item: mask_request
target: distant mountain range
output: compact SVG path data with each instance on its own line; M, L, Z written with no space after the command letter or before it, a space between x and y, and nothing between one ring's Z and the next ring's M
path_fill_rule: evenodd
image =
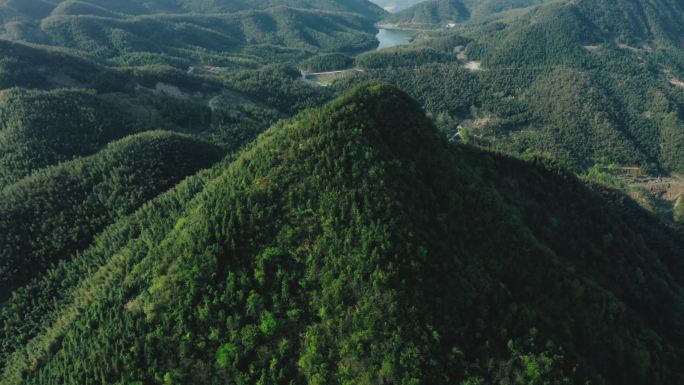
M35 7L25 7L23 2L10 1L0 5L0 20L4 38L73 49L85 55L99 59L116 59L124 65L149 63L152 56L157 61L186 60L200 54L206 59L212 55L215 61L242 61L259 53L279 47L308 51L322 50L356 52L372 48L375 44L373 23L385 14L382 9L366 2L325 2L318 8L303 0L288 3L292 7L285 7L282 2L261 2L249 5L230 1L198 2L182 2L160 0L155 2L85 2L67 1L56 4L41 3ZM263 51L255 50L255 46L264 46Z
M372 2L380 6L387 11L394 13L410 7L425 0L373 0Z
M429 0L418 3L387 17L382 22L396 25L405 28L428 28L438 26L443 26L480 18L511 10L529 7L547 2L546 0L433 0Z

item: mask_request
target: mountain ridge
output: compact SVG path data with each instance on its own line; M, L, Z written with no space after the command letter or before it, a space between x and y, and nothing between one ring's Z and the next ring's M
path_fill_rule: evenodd
M47 377L68 384L104 378L121 378L125 381L184 383L190 378L208 385L227 377L240 383L293 381L297 383L433 383L459 381L483 383L515 378L580 383L590 380L609 383L670 383L682 379L677 369L683 353L677 342L684 338L675 326L684 320L682 278L673 273L682 271L682 262L675 257L684 243L675 233L616 193L599 187L590 190L571 174L539 159L529 163L446 142L408 95L388 85L373 83L359 86L319 110L307 110L294 119L275 125L219 173L156 243L113 252L123 258L103 280L101 294L65 307L79 309L67 330L41 336L46 349L59 337L57 351L29 359L37 365L25 368L13 381L14 366L4 368L7 382L34 384ZM108 320L87 332L92 319ZM135 347L126 354L116 354L121 345ZM13 365L27 358L15 351ZM84 362L77 370L69 362Z
M479 20L488 17L496 17L495 15L512 10L522 9L550 2L549 0L513 0L509 1L493 0L480 1L476 0L426 0L384 18L383 23L395 25L401 28L434 28L448 26L472 20Z

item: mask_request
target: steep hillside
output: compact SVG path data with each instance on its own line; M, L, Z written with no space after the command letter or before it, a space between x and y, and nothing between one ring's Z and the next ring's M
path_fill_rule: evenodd
M638 0L626 2L601 2L593 9L594 2L555 1L515 12L501 13L474 22L423 32L408 46L359 56L357 64L367 69L338 80L332 87L342 90L359 81L380 80L397 85L419 101L447 136L485 147L520 154L543 153L582 174L596 165L613 163L621 167L640 168L643 173L652 177L684 170L682 145L684 141L684 51L673 42L680 38L675 21L684 14L678 5L655 1L644 5ZM635 9L644 9L642 20L637 18ZM645 23L649 28L637 27Z
M609 1L605 0L593 1L584 0L575 3L583 14L601 30L610 37L615 38L622 43L634 45L638 47L642 44L657 44L655 45L672 44L684 48L684 5L681 1L673 0L625 0Z
M80 156L92 154L111 141L121 138L134 132L136 124L124 111L118 110L109 103L88 92L69 90L58 90L50 92L35 92L14 88L0 93L0 189L28 175L38 169Z
M478 42L477 49L471 49L470 56L482 59L489 65L532 65L558 63L578 65L585 64L588 56L602 45L619 48L627 54L632 54L640 60L657 50L673 47L682 47L684 6L677 2L670 4L666 0L651 2L636 0L622 0L617 2L599 1L560 1L533 9L522 15L494 21L483 28L471 31Z
M159 383L257 383L330 384L543 383L667 384L682 383L684 302L684 240L620 194L597 186L589 188L566 172L538 159L529 163L446 142L411 98L394 88L373 83L355 89L320 110L308 110L295 119L276 125L228 165L208 173L156 203L157 211L126 219L141 229L124 238L109 236L91 247L101 263L78 257L34 286L37 297L21 291L3 309L4 384ZM36 314L22 324L11 321L33 306L47 310L46 315ZM76 271L90 272L80 278Z
M221 151L208 143L184 135L161 132L149 132L126 138L110 144L107 148L92 156L61 163L55 167L46 168L0 190L0 243L3 247L0 253L0 287L3 293L0 301L6 300L10 292L72 253L88 246L94 236L109 224L134 211L148 200L176 184L185 177L211 165L219 159Z
M114 71L77 56L64 50L46 47L38 47L0 39L0 89L15 87L35 88L44 89L62 87L80 87L104 90L115 89L122 80Z
M461 0L430 0L425 2L419 3L410 8L387 17L382 22L405 26L409 25L418 26L444 25L448 23L455 23L464 21L470 18L470 11Z

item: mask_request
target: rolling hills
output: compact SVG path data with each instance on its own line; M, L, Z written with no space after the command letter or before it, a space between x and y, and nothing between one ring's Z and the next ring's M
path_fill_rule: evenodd
M301 51L343 51L356 52L371 48L375 45L373 23L386 14L382 9L364 0L345 1L327 0L294 0L285 2L266 0L254 2L226 1L184 1L158 0L149 2L127 1L50 1L30 0L20 2L8 1L0 5L0 19L4 32L0 37L15 41L23 41L75 49L82 55L98 59L116 60L120 64L147 64L151 61L170 64L170 59L209 63L237 63L260 55L262 60L269 60L275 51L292 51L288 55L301 55Z
M0 108L3 126L0 130L0 189L5 186L31 174L33 171L77 157L92 154L111 141L121 138L134 132L136 123L127 117L125 111L118 111L105 101L88 92L68 90L58 90L47 92L32 92L18 87L0 92Z
M684 383L684 177L684 7L679 0L429 0L392 15L364 0L0 0L0 97L0 381L1 385L92 384L140 385L223 384L401 385L452 384L670 385ZM418 29L409 45L376 50L377 22ZM329 85L314 84L304 73L342 70Z
M424 0L373 0L372 2L378 5L384 9L389 12L395 13L402 10L410 7Z
M428 0L416 4L384 18L383 23L403 28L436 28L472 20L477 20L512 10L525 8L549 2L548 0Z
M510 153L525 154L543 153L582 174L595 165L610 164L641 169L644 174L653 177L684 170L680 155L684 125L681 112L684 99L684 73L678 18L684 13L675 3L630 1L624 2L587 2L557 1L480 18L472 17L450 29L436 24L435 29L421 33L409 46L361 55L356 63L367 70L337 81L335 88L342 90L359 81L380 80L395 84L418 100L449 137L462 133L470 143ZM416 5L427 7L429 2ZM503 7L505 2L493 3Z
M89 245L93 237L109 224L134 211L145 202L174 185L187 176L210 166L220 158L221 151L209 143L178 134L152 131L132 136L109 144L106 148L94 155L60 163L56 166L45 168L0 190L2 203L0 207L2 214L0 243L3 247L0 253L0 286L4 294L0 300L5 301L9 293L65 257Z
M154 15L123 19L107 19L95 16L51 16L41 21L41 30L48 44L71 48L101 58L121 57L130 62L135 52L189 58L213 55L224 60L229 60L228 52L238 56L248 44L255 53L254 46L274 46L307 51L356 51L368 49L375 45L372 23L356 14L303 10L280 7L266 10L247 11L222 15Z
M432 0L419 3L407 9L387 17L383 21L394 25L423 27L437 25L445 25L448 23L455 23L464 21L470 19L470 10L459 0Z
M180 204L125 220L115 228L126 228L126 221L137 221L142 234L97 244L99 266L78 258L61 270L71 283L32 299L17 294L4 309L4 320L31 306L51 308L53 301L60 304L54 314L5 331L5 341L21 341L20 330L32 329L36 333L25 346L8 346L3 382L9 384L109 382L130 383L222 383L227 378L237 383L488 383L503 384L512 379L530 382L667 384L681 382L683 301L682 278L682 238L618 192L585 184L541 158L529 163L446 142L410 97L390 86L371 84L358 87L319 110L308 110L293 120L276 125L239 156L197 179L194 199L185 184L163 200ZM42 287L58 277L48 273Z
M297 8L316 9L357 13L371 16L384 14L381 9L369 2L360 0L287 0L283 1L275 0L178 0L154 0L142 2L134 0L120 0L115 2L103 0L33 0L29 1L9 0L4 0L0 4L1 14L6 17L33 19L43 18L49 15L72 15L131 16L144 14L167 13L222 13L256 9L264 9L282 6Z

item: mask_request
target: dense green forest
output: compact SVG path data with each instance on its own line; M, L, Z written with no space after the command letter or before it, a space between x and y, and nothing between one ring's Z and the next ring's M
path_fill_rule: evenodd
M684 171L681 155L684 148L684 84L681 80L682 73L681 49L671 46L680 35L671 22L684 12L678 11L662 20L646 13L649 30L629 35L642 42L637 45L623 38L621 27L637 17L627 6L624 13L606 20L599 18L599 12L587 4L561 1L518 11L492 20L459 24L453 28L421 33L408 47L394 48L361 55L356 64L367 69L338 80L335 89L342 90L357 82L373 79L386 81L396 85L421 102L435 123L450 136L459 130L466 133L471 144L517 154L543 153L580 173L604 160L622 165L639 167L646 173L654 175ZM604 4L602 8L620 10L619 6Z
M319 51L358 52L373 48L375 44L373 23L385 14L382 9L364 0L345 0L237 1L229 0L201 1L193 0L181 1L161 0L142 2L132 0L120 1L57 1L48 3L36 0L30 0L33 6L20 5L23 1L11 1L0 5L0 22L5 32L0 37L67 48L89 57L108 60L118 65L135 66L158 63L188 67L200 63L229 67L250 67L271 62L279 56L294 60Z
M49 92L33 91L17 88L13 88L0 93L0 115L2 119L0 131L0 188L12 183L41 168L80 156L92 154L109 142L135 132L135 123L127 118L126 113L114 108L91 92L61 89Z
M419 3L407 9L395 14L386 17L383 21L388 23L424 27L449 23L455 23L467 20L470 16L470 10L459 0L431 0Z
M323 54L314 56L307 59L300 63L299 68L306 72L321 72L338 70L350 68L354 66L355 62L354 58L338 53L334 53L330 54Z
M15 0L4 0L0 8L0 13L6 20L19 19L32 19L41 18L51 15L62 15L91 14L108 17L120 17L159 13L221 13L257 9L264 9L281 6L351 12L357 13L368 17L372 17L385 14L380 8L367 1L359 0L227 0L150 0L142 2L134 0L119 0L115 1L99 0L41 0L30 2Z
M446 142L410 97L391 87L372 83L355 89L320 110L309 110L292 121L278 124L232 161L192 179L112 227L84 254L97 253L97 261L77 256L14 296L5 308L6 340L19 343L5 346L4 383L225 383L469 383L599 383L668 384L681 382L683 298L682 282L684 239L621 194L598 185L588 187L554 163L538 158L526 162ZM36 306L52 310L49 316L37 314L25 323L10 322L12 313Z
M436 28L471 20L480 20L509 11L530 7L551 1L549 0L425 0L417 3L396 13L385 17L383 23L394 25L404 28Z
M451 63L456 62L456 56L453 54L439 51L432 48L415 48L393 47L360 55L356 60L356 65L361 68L366 69L392 68L407 67L415 67L428 64L441 63Z
M397 12L410 7L422 1L423 0L372 0L373 3L378 5L390 12Z
M149 199L178 183L183 178L211 165L219 159L221 152L211 144L183 135L153 131L129 137L109 144L105 149L91 157L78 159L44 169L0 190L0 242L3 246L0 256L0 286L5 290L13 289L66 255L89 245L93 236L118 218L132 212Z
M425 0L115 0L0 0L0 385L115 384L119 385L250 384L660 385L684 383L684 43L684 4L676 0ZM378 28L412 28L410 43L378 50Z

